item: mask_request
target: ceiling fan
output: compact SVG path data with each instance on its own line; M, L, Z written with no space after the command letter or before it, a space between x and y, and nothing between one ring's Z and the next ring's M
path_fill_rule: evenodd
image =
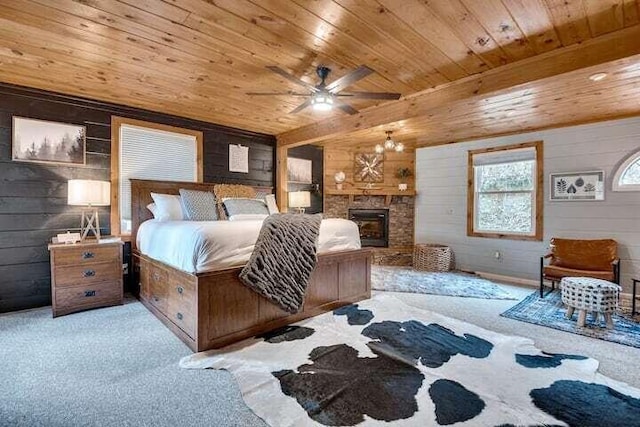
M272 92L268 93L264 92L250 92L246 95L267 96L273 96L284 95L302 97L308 97L308 99L289 113L296 113L310 106L319 111L326 111L336 107L349 114L355 114L359 111L342 101L342 99L386 99L391 100L400 99L401 93L379 92L354 92L342 93L341 91L374 72L374 71L367 66L363 65L327 85L326 80L332 70L324 65L319 65L316 69L316 73L321 80L316 86L299 79L277 66L267 66L266 68L290 81L299 85L307 89L309 93L285 92Z

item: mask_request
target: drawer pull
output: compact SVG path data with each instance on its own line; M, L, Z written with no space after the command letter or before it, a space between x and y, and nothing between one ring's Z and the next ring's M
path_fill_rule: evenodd
M84 296L87 297L94 297L96 295L96 291L94 290L86 290L88 291L84 291Z
M160 280L160 277L159 273L155 272L154 272L152 276L153 276L154 281L156 281L156 282Z
M83 273L83 277L94 277L96 274L95 270L94 270L88 269L90 270L85 270Z
M152 297L155 302L158 302L160 300L157 296L153 295Z
M82 259L93 259L95 256L96 255L92 252L86 251L82 253Z
M176 315L177 319L179 320L183 320L183 314L179 312Z
M176 289L179 294L183 294L184 290L185 289L181 286L177 286L177 288Z

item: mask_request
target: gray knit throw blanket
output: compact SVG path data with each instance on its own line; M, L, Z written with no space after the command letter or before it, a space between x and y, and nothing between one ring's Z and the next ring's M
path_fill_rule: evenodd
M275 214L266 218L263 224L250 259L239 275L240 280L248 287L289 313L297 313L302 307L306 290L317 261L316 248L320 225L322 218L320 214L313 215L301 214Z

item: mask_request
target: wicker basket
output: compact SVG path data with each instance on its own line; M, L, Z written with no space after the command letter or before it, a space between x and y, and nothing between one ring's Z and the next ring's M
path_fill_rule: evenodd
M413 261L414 269L426 271L445 272L451 270L453 257L451 249L448 246L439 244L416 244L414 248Z

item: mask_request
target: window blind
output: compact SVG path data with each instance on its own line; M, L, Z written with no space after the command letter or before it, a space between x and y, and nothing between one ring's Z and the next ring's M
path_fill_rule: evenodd
M119 204L122 231L130 231L131 215L131 188L130 179L171 180L197 182L197 142L195 136L123 124L120 128L120 149Z
M499 151L476 154L473 155L473 166L479 166L500 164L530 160L536 160L536 151L534 147L524 148L504 150Z

